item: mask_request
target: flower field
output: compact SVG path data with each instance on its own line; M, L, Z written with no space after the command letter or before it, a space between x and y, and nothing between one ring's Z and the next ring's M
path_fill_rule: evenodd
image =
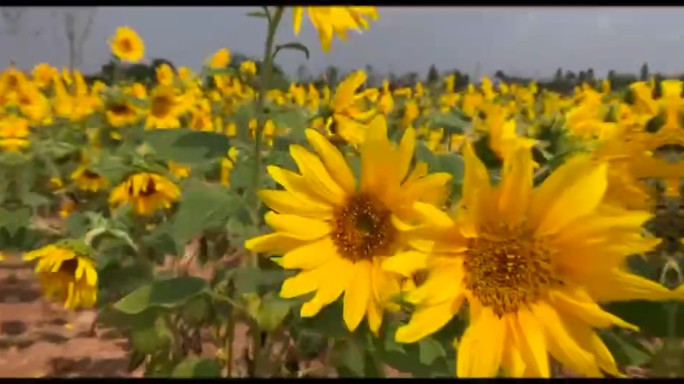
M32 268L44 299L73 312L96 310L92 328L108 329L127 341L128 368L149 377L381 377L402 374L418 377L564 377L684 376L684 309L678 303L684 299L682 193L684 134L683 81L651 78L616 90L608 79L584 81L569 92L555 92L536 83L493 82L488 78L463 86L454 74L400 88L386 79L378 88L367 85L367 72L353 71L334 84L275 83L278 52L294 49L309 57L309 49L300 43L276 41L282 17L293 17L295 36L303 28L316 28L324 52L347 40L347 31L371 28L383 11L374 7L263 7L245 16L257 19L268 32L262 59L234 64L228 47L209 54L200 72L160 63L149 81L132 79L125 70L145 57L144 37L129 27L118 27L109 41L114 64L109 79L88 79L77 70L60 70L42 62L26 73L11 65L0 74L0 242L4 263L24 263Z

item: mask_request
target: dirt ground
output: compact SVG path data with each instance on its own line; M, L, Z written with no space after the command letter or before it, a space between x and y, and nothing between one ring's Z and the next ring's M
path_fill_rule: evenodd
M109 338L106 330L97 330L95 335L90 334L90 327L96 313L92 310L76 311L66 311L58 304L49 304L42 299L39 285L29 266L15 258L0 262L0 377L111 377L132 376L127 371L126 340Z

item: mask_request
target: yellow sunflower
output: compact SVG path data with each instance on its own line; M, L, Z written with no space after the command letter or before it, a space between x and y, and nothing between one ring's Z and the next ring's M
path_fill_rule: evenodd
M143 58L145 49L143 41L137 33L132 28L125 26L117 28L114 36L109 41L111 49L113 55L124 61L132 63L136 63Z
M596 162L584 154L572 159L560 167L537 188L533 189L533 164L530 151L522 147L504 159L503 178L497 187L491 187L487 170L469 143L464 146L465 170L462 199L455 218L427 205L422 208L427 224L407 229L406 234L414 247L428 255L426 265L429 273L425 282L406 296L406 300L417 307L410 321L396 332L398 342L415 342L441 328L468 302L469 326L455 345L457 351L457 377L494 377L501 367L509 377L550 377L549 355L575 372L585 376L600 377L604 372L619 375L615 361L593 328L608 328L615 325L632 329L636 327L603 310L596 302L630 300L673 299L673 292L654 282L630 273L624 265L627 256L649 250L659 241L642 237L641 225L651 217L649 212L628 210L602 203L607 184L606 164ZM388 259L384 266L387 270L409 275L420 266L415 257L401 255Z
M307 9L310 20L318 32L321 45L323 51L328 53L332 44L333 32L342 40L346 41L346 32L349 30L355 30L360 33L362 29L370 29L370 24L366 17L376 21L379 17L376 7L372 6L308 6ZM304 11L304 7L296 6L293 9L293 26L295 34L299 35Z
M332 111L332 115L326 123L326 127L331 133L336 134L346 141L354 145L359 145L364 139L366 133L368 120L378 113L374 108L364 109L365 95L362 93L356 94L357 89L365 83L367 77L365 71L356 71L343 80L339 85L330 104Z
M171 207L172 204L180 198L180 190L174 183L162 176L154 173L142 172L131 175L123 182L112 190L109 199L110 205L116 207L122 204L131 202L134 212L140 215L149 215L154 213L159 210Z
M63 241L57 244L50 245L24 254L24 261L37 260L35 271L46 296L64 303L64 308L71 309L93 307L97 301L97 286L98 278L95 261L90 257L85 246L74 247L69 245L71 241Z
M147 118L144 126L149 129L151 128L164 129L177 128L181 126L178 117L180 110L180 100L173 87L162 86L158 86L151 92L150 101L150 105Z
M167 165L170 173L175 177L181 179L186 178L190 175L191 169L190 167L182 164L177 163L172 161L168 161Z
M29 123L27 119L13 115L9 115L4 117L0 117L0 147L5 151L17 151L28 146L29 142L28 138L29 134Z
M130 101L122 101L110 103L107 107L105 113L107 121L110 125L116 128L136 123L140 117L139 111Z
M288 269L301 269L299 274L286 280L279 292L282 297L289 298L316 292L315 296L301 307L301 317L315 316L323 307L335 301L344 292L343 318L349 330L354 331L366 315L370 329L376 333L381 325L383 309L397 309L389 299L400 292L402 280L399 274L383 271L380 265L387 257L403 250L396 222L412 220L412 204L420 199L438 203L445 195L445 185L451 177L447 174L433 174L428 176L426 166L419 166L409 172L415 146L415 131L407 129L397 149L387 138L387 126L384 117L379 116L370 123L368 137L361 147L361 175L358 183L344 157L324 136L314 130L308 129L305 134L316 154L298 145L290 145L290 152L301 173L296 173L274 166L268 167L268 173L286 190L267 190L259 192L261 200L273 210L265 216L265 221L277 232L250 239L244 245L255 252L283 253L282 266Z
M226 48L222 48L215 52L209 61L208 66L213 69L221 69L226 67L230 62L230 51Z
M76 184L79 189L87 191L96 192L99 190L105 189L109 183L107 179L99 174L91 170L86 166L82 165L72 172L71 178Z

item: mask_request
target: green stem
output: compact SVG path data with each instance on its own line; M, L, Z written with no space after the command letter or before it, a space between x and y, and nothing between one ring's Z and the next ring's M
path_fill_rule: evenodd
M261 146L263 129L267 119L264 110L267 92L268 92L272 74L273 66L273 57L276 32L286 7L278 6L273 17L269 17L268 29L263 60L262 61L261 70L259 74L259 87L257 103L257 127L255 131L255 140L254 144L255 158L253 188L253 196L254 211L257 212L260 204L258 199L256 193L260 186L261 168Z

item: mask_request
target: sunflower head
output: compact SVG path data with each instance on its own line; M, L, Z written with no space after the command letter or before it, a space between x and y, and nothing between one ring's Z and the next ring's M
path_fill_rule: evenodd
M105 188L110 184L107 179L101 175L84 165L77 168L71 175L71 179L75 182L78 188L85 191L96 192Z
M301 173L296 173L274 166L268 167L268 173L286 190L268 190L259 192L262 201L273 210L266 215L265 220L276 232L248 240L244 246L258 252L283 253L281 266L288 269L300 269L299 274L285 281L280 294L285 298L298 296L315 291L316 295L301 307L301 315L307 317L316 315L323 307L332 303L344 293L344 322L352 332L366 316L371 331L377 332L381 324L383 310L397 310L392 298L400 292L405 278L398 273L382 271L382 262L390 256L405 251L398 227L415 218L414 205L429 205L439 200L450 177L446 174L427 175L427 169L424 165L411 168L415 143L415 131L407 128L398 146L388 139L386 122L383 116L378 116L367 126L368 134L359 149L361 155L360 178L356 178L343 154L321 134L310 128L305 134L315 153L297 145L291 145L290 152Z
M222 48L215 52L209 61L209 67L213 69L218 69L225 68L230 62L231 57L230 56L230 51L226 48Z
M129 101L121 100L119 101L108 103L105 113L108 123L114 127L120 127L134 123L139 119L140 115L138 109Z
M630 254L645 252L653 248L659 241L643 237L641 227L651 216L648 212L630 210L603 203L607 184L607 164L583 155L568 160L537 188L533 187L533 163L530 149L520 146L505 158L501 180L497 186L491 185L488 172L467 141L464 147L465 169L462 198L453 217L435 209L426 210L426 224L407 228L404 234L415 249L427 254L425 266L429 272L426 281L406 296L407 301L417 306L410 323L398 330L396 337L399 342L414 342L438 330L458 313L464 302L469 304L470 324L458 342L457 373L459 377L493 377L502 367L508 375L516 377L550 377L549 355L577 373L595 378L605 372L618 375L617 365L594 329L618 326L632 329L636 327L603 310L597 302L621 300L668 300L674 296L666 287L628 272L625 261ZM407 275L420 266L408 257L394 256L383 265L386 269Z
M143 215L150 215L160 210L171 207L173 203L180 198L180 190L174 183L161 175L155 173L143 172L132 174L120 184L113 189L109 198L109 203L114 207L127 203L132 204L133 210L136 214Z
M92 257L92 249L81 241L68 239L24 254L24 260L31 261L36 260L35 271L38 276L45 295L47 297L64 303L64 308L71 309L92 307L96 304L97 298L98 277L95 261Z
M176 128L180 126L178 116L182 111L182 104L183 100L178 95L173 87L160 85L153 90L150 95L148 115L146 122L146 128Z
M29 144L29 121L25 118L14 115L9 115L4 117L0 117L0 147L5 151L18 151L28 146Z
M143 41L135 31L129 27L125 26L117 28L114 36L110 40L110 46L113 55L124 61L135 63L139 61L143 58L145 49Z

